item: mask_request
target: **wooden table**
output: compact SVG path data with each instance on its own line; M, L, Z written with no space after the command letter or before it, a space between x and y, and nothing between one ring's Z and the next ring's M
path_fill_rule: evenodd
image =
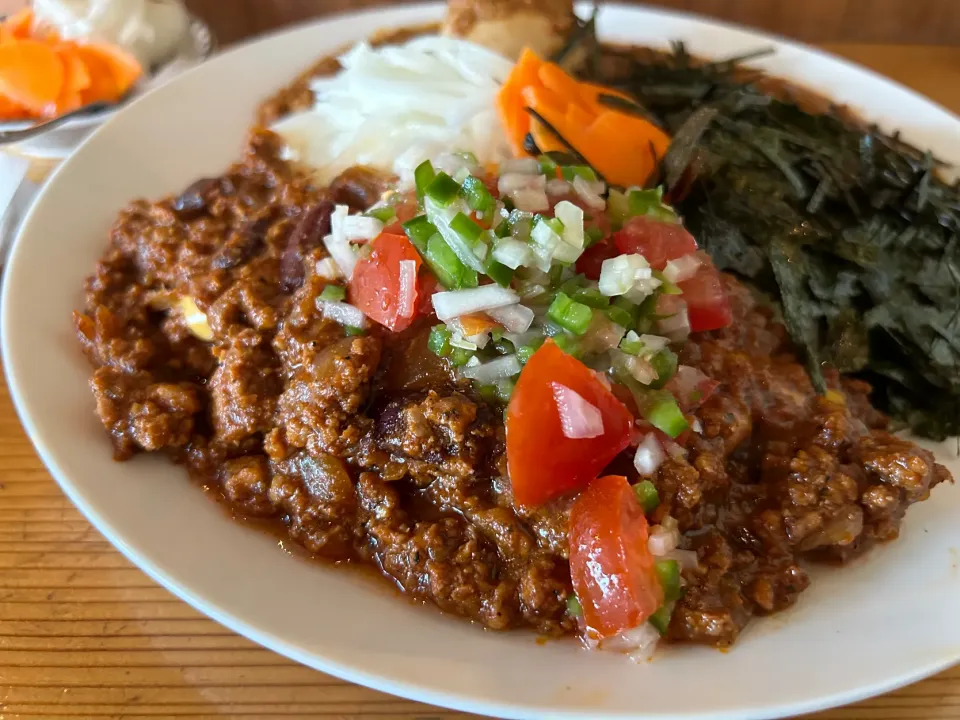
M71 505L41 465L18 422L5 387L0 387L0 720L82 718L305 718L375 720L449 720L469 717L394 698L314 672L259 647L200 615L131 566ZM845 44L826 48L894 77L960 112L960 47L880 46ZM819 720L922 720L960 717L960 667L885 697L815 716Z

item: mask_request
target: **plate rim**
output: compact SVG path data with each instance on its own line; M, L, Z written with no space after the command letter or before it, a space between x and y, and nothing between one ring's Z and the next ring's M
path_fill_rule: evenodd
M261 630L228 611L209 603L190 588L182 586L146 554L130 546L107 519L88 503L57 461L55 449L45 441L17 376L17 363L11 361L9 316L14 310L7 281L11 273L6 271L0 302L0 338L9 391L18 417L47 469L70 500L84 515L124 556L156 582L208 617L255 642L297 662L345 680L405 698L469 712L479 712L503 718L628 718L678 718L677 714L647 715L606 710L592 711L573 708L545 713L540 707L516 702L504 703L487 701L474 696L433 689L427 685L397 680L303 651L283 638ZM816 711L854 702L902 687L937 673L960 662L959 649L953 657L921 666L910 673L789 705L765 705L731 715L699 713L683 717L752 719L771 718ZM708 19L692 13L667 11L657 8L609 3L603 7L634 14L659 16L682 19L688 22L747 33L758 41L767 41L854 69L937 108L960 127L960 117L929 98L875 71L817 48L733 23ZM384 7L358 12L343 12L272 32L246 41L216 56L210 62L247 51L250 46L273 41L278 37L310 28L316 33L335 20L358 20L383 12ZM69 159L55 171L25 218L11 248L6 270L15 268L21 238L41 204L44 195L70 161ZM442 3L426 2L389 9L394 13L416 15L441 11ZM81 148L125 111L126 107L110 115L107 122L82 144ZM132 107L157 90L152 89L133 100Z

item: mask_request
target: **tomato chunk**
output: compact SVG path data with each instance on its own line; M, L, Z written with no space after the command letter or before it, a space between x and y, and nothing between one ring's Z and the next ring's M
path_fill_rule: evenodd
M592 481L573 504L570 519L570 567L573 586L582 607L586 628L604 639L637 626L651 616L663 603L663 591L655 573L655 561L647 546L649 530L642 505L624 476L605 476Z
M595 478L617 454L627 447L631 436L633 416L591 369L560 349L552 340L548 340L528 361L520 376L511 398L506 419L506 438L508 469L516 504L522 507L534 507L564 493L581 488ZM569 438L564 433L559 411L554 396L552 383L558 383L574 391L601 412L604 433L592 438Z
M686 301L691 332L701 332L718 329L729 326L733 320L732 311L718 271L706 254L701 254L702 264L695 276L678 284L682 292L682 299Z
M416 316L419 272L422 262L419 254L404 234L384 233L380 234L371 244L371 254L357 263L349 288L349 300L368 317L395 332L401 331L410 326ZM413 296L405 309L402 306L400 295L401 285L401 261L414 261L416 269Z
M697 251L697 244L692 235L681 224L658 221L645 216L639 216L630 219L614 237L616 247L620 254L642 254L651 267L657 270L662 270L670 260L674 260Z

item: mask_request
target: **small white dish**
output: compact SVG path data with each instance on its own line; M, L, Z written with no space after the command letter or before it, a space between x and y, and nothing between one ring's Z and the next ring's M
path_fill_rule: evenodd
M113 107L96 112L80 115L29 139L3 148L16 154L33 158L62 158L68 155L92 132L127 103L129 99ZM174 55L151 70L148 76L141 79L132 91L134 96L140 95L170 80L177 75L210 57L216 48L215 39L209 27L196 17L191 17L188 29ZM0 132L21 130L33 127L34 121L21 120L0 122Z
M284 553L272 539L234 521L165 459L143 457L122 465L111 461L111 445L95 416L87 382L90 371L74 337L70 311L80 306L82 283L106 245L107 232L118 210L134 197L157 197L183 188L199 177L216 174L237 158L256 105L320 55L380 29L438 20L442 7L433 3L337 17L269 37L226 53L137 100L106 123L52 177L24 223L10 257L0 311L4 364L17 411L44 461L69 497L102 533L145 572L202 612L249 638L311 667L390 693L463 710L507 718L600 720L614 718L744 720L799 714L859 700L926 677L960 660L960 487L937 486L931 499L910 509L900 538L841 570L820 568L794 610L754 622L729 654L696 647L668 647L649 664L637 666L618 655L582 651L574 641L539 643L528 632L497 634L403 601L386 587L359 574L307 562ZM775 45L777 52L756 65L847 103L886 129L901 128L909 140L956 164L960 159L960 120L930 101L871 72L818 51L761 34L688 16L626 6L605 6L598 27L605 38L659 46L680 38L699 56L726 57L761 46ZM955 444L936 446L938 458L960 476Z

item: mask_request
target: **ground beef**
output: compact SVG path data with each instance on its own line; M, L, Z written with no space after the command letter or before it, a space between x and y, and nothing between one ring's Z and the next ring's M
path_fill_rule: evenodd
M362 171L345 174L334 189L317 188L278 158L278 143L270 133L253 133L245 160L220 177L200 180L175 197L129 205L111 230L109 247L87 283L85 308L74 317L79 341L94 369L91 383L98 415L111 437L119 460L140 452L164 452L204 483L239 517L256 518L321 558L373 565L406 594L495 629L525 626L550 635L571 632L577 627L565 608L571 593L568 538L571 496L526 512L515 509L506 468L502 407L486 402L426 348L429 324L425 318L400 335L373 328L361 337L324 318L317 305L328 281L316 271L334 197L361 206L377 197L381 187ZM848 561L878 542L897 537L905 510L950 477L930 453L885 432L886 419L870 406L866 384L826 373L831 392L818 398L782 327L743 285L725 277L735 321L729 329L694 337L681 357L719 383L719 389L696 412L696 427L683 454L666 460L652 479L662 500L653 521L672 515L682 532L682 548L696 553L699 565L684 572L685 588L668 629L669 640L720 645L732 643L753 616L787 609L810 583L803 565L811 560ZM183 309L186 300L202 312L201 340ZM627 452L610 467L638 480ZM270 112L307 101L294 92Z

